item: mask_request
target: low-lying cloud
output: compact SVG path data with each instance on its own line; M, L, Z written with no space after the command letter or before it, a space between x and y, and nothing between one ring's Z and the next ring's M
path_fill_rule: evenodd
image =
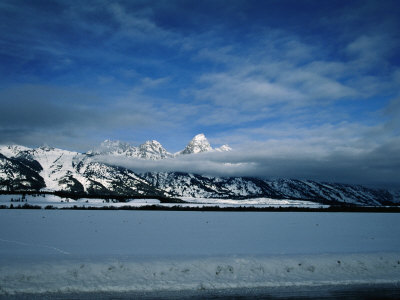
M155 161L118 157L103 156L96 158L103 162L128 168L136 172L186 172L204 175L230 177L243 176L271 179L281 178L306 179L321 181L354 184L361 184L369 186L392 188L400 188L400 175L398 171L400 167L400 139L391 142L368 151L359 152L349 151L336 151L325 155L300 151L283 152L280 154L276 152L270 152L266 149L257 150L224 152L215 152L190 155L183 155L173 158Z

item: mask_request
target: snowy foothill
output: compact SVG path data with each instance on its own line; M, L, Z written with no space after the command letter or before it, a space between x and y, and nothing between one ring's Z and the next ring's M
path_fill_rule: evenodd
M398 285L400 281L400 214L390 213L245 212L199 212L153 211L45 210L20 210L2 209L0 213L0 295L13 295L23 293L139 292L144 291L210 291L218 289L289 287L298 286L321 286L367 284L389 284Z
M240 200L236 199L227 199L205 198L181 197L179 198L189 203L196 204L201 204L218 206L223 207L235 207L239 206L246 207L295 207L318 208L326 208L330 206L328 205L309 201L286 199L257 198L243 199Z

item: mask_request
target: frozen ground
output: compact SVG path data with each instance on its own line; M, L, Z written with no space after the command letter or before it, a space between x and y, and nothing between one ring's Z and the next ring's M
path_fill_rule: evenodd
M0 210L0 294L7 295L22 293L142 292L167 291L209 291L256 288L306 287L371 284L388 284L396 286L400 285L400 214L359 213L237 212L118 211L34 210Z
M58 196L49 194L33 195L26 195L24 201L25 202L14 202L22 199L21 195L0 195L0 205L10 206L12 203L14 206L26 203L33 205L37 205L43 207L50 205L57 208L79 206L101 207L106 206L120 207L125 206L137 207L149 205L157 205L165 207L179 206L184 207L208 207L212 206L227 207L256 207L260 208L267 207L298 207L319 208L328 207L328 205L324 205L308 201L294 200L281 200L266 198L245 199L241 200L202 198L190 198L186 197L181 199L189 203L160 203L160 201L156 199L133 199L124 203L116 202L118 203L108 202L102 199L97 199L83 198L76 200L68 198L62 198Z

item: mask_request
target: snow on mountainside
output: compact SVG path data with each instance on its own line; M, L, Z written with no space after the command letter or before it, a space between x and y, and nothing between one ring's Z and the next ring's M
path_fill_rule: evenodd
M229 151L233 150L227 145L222 145L221 147L214 149L211 146L205 135L201 133L201 134L196 135L188 144L185 148L185 149L177 153L178 154L193 154L205 152L216 151L221 152L225 151Z
M166 191L174 196L181 197L210 198L229 198L238 199L260 197L264 197L276 199L291 199L306 200L329 204L381 205L392 204L394 200L393 196L387 191L383 190L366 188L358 185L351 185L327 183L321 183L309 180L298 180L282 179L270 181L255 178L239 177L212 177L178 172L162 173L148 173L142 174L142 177L158 188Z
M11 191L18 190L22 191L29 190L38 190L46 186L43 178L34 170L30 167L22 163L17 160L12 158L8 158L0 153L0 190L5 191Z
M390 191L367 188L362 186L289 179L267 180L245 177L216 177L177 172L158 172L138 174L131 170L100 162L96 157L97 155L114 156L122 156L134 159L158 160L168 158L173 159L173 156L193 154L210 151L230 151L229 147L225 145L219 148L213 149L203 134L199 134L190 141L185 149L174 155L166 151L158 141L148 141L137 147L118 141L105 141L97 149L84 154L55 148L43 147L32 149L21 146L0 146L0 190L13 191L39 190L106 195L127 195L193 197L200 198L239 199L250 198L293 199L311 201L328 204L385 205L400 204L400 191Z
M167 152L165 148L157 141L155 140L151 140L153 141L147 141L143 144L139 146L140 158L147 159L155 160L158 159L162 159L174 156L171 153Z
M23 151L31 150L30 148L18 145L0 145L0 153L7 157L13 157Z
M100 146L93 150L87 152L87 154L92 155L102 155L121 156L125 156L134 158L155 160L162 159L169 157L174 157L171 153L167 152L158 141L153 140L151 141L147 141L143 144L136 147L124 142L118 141L105 140Z
M22 148L20 152L16 151L5 151L9 157L1 155L0 160L0 173L1 175L0 188L4 190L35 190L60 191L80 193L111 195L144 195L165 196L166 193L154 187L131 171L123 168L112 166L97 162L92 160L90 155L48 147L40 147L36 149Z
M125 156L130 156L135 157L139 156L137 147L134 147L129 144L124 142L118 141L105 140L96 148L87 152L86 153L86 154L91 155L104 155Z
M212 149L211 145L210 144L206 138L204 134L198 134L191 140L185 148L185 149L180 152L182 154L193 154L198 153L211 151Z
M79 153L59 149L55 148L45 147L40 147L36 149L29 150L24 153L26 158L37 161L41 165L42 169L39 174L45 179L46 189L51 190L63 190L68 188L68 177L72 175L75 172L73 164L73 161L75 157L79 156Z

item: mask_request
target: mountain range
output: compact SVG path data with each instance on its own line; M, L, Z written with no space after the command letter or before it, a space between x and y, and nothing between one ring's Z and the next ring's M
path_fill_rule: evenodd
M154 172L138 173L128 169L101 162L97 157L126 157L130 159L155 160L168 159L174 159L182 155L195 155L202 152L218 151L220 152L233 150L226 145L213 149L204 134L197 134L187 145L183 150L175 153L168 152L159 142L152 140L138 146L133 146L125 142L106 140L97 147L85 153L74 152L45 146L33 149L17 145L8 145L0 146L0 191L10 192L41 191L53 192L58 191L74 194L80 194L106 196L133 196L174 197L221 198L240 199L248 198L265 197L276 199L289 199L306 200L328 204L385 205L393 205L399 202L399 194L385 190L369 188L358 185L352 185L333 183L325 183L308 180L282 179L273 180L245 177L217 177L178 172Z
M175 153L170 153L156 140L147 141L139 146L133 146L126 142L106 140L98 147L87 152L88 155L102 155L123 156L142 159L156 160L176 157L183 154L195 154L203 152L217 151L220 152L233 150L227 145L222 145L221 147L213 149L204 134L198 134L191 140L183 150Z

